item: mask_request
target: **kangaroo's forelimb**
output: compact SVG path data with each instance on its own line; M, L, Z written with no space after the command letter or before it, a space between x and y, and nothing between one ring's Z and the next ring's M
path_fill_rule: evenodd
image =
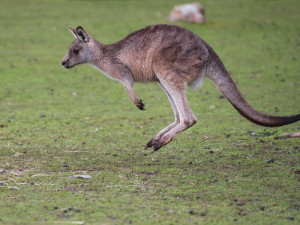
M141 110L145 110L144 106L145 106L142 100L138 98L134 90L134 82L132 78L128 78L126 79L122 82L130 98L137 107Z

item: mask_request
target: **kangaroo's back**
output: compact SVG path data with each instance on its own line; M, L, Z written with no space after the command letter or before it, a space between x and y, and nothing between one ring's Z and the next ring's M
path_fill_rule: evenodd
M119 50L118 58L127 66L131 68L132 73L136 82L141 82L158 81L157 76L165 76L169 70L178 71L178 76L173 78L178 78L185 82L193 81L200 73L203 64L207 62L209 55L206 43L196 35L187 29L178 26L162 25L157 25L153 26L150 26L132 33L122 40L110 46L113 48L118 48Z

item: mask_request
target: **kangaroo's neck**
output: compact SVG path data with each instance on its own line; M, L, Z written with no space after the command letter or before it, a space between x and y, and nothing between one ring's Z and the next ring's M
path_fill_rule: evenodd
M111 56L109 52L109 46L103 44L95 40L94 41L94 46L91 51L91 57L88 63L92 65L101 68L99 69L103 69L104 66L105 68L105 63L107 63L107 59L111 58Z
M105 45L95 40L94 39L95 45L92 52L91 53L92 56L90 61L89 62L90 65L95 68L102 72L105 75L110 78L114 80L119 80L118 76L117 78L115 72L116 57L119 51L118 47L114 45Z

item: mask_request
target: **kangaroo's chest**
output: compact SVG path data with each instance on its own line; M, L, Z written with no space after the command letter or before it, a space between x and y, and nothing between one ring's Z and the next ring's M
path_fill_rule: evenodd
M155 56L156 50L155 46L152 44L147 44L143 42L139 42L141 43L136 43L132 45L128 46L120 52L119 57L122 62L129 68L132 74L133 78L135 82L153 82L157 81L156 75L153 71L153 60Z

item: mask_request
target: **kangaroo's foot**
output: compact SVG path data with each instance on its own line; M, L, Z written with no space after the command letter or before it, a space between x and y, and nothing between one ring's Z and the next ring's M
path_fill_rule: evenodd
M150 148L160 141L160 140L163 136L163 135L175 127L180 123L178 122L180 121L176 120L174 122L162 130L153 138L147 143L144 149Z

